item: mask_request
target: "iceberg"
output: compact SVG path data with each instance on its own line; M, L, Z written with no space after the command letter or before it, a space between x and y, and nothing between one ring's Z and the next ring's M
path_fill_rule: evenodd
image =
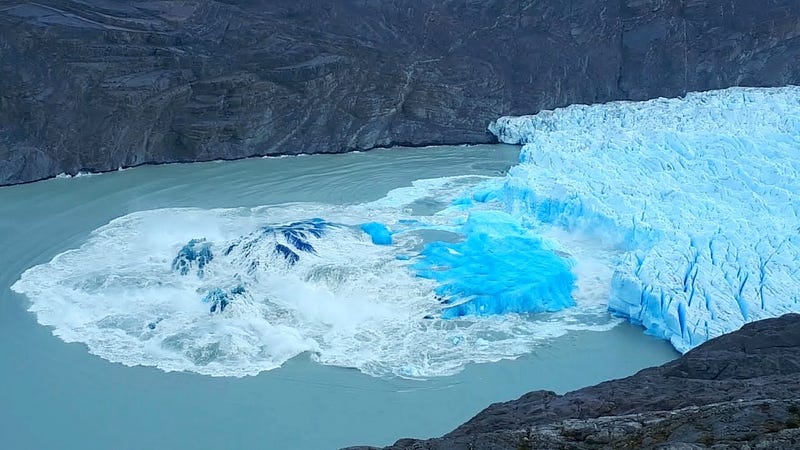
M615 263L608 302L609 311L645 328L648 333L667 339L683 353L711 338L737 329L745 323L800 310L800 86L779 88L737 88L701 93L689 93L685 98L573 106L528 116L499 118L488 127L502 143L523 144L519 165L511 169L498 195L507 211L568 231L590 235L619 249L621 255Z
M548 248L542 240L520 225L510 215L497 211L473 211L460 231L467 239L452 243L438 241L428 244L421 253L421 259L413 265L419 277L435 280L438 284L434 291L445 307L440 314L444 318L455 318L470 315L484 316L493 314L553 312L576 305L571 295L574 287L574 277L570 261Z
M370 222L361 225L361 229L370 236L373 243L377 245L392 245L392 238L390 230L382 223L374 222Z

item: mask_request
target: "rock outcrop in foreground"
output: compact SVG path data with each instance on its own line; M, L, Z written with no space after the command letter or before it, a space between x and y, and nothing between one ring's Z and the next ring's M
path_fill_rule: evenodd
M249 0L245 1L9 0L0 3L0 185L19 183L82 170L102 171L148 163L238 158L255 155L337 152L386 146L490 142L486 124L500 116L527 114L568 104L643 99L739 85L774 86L800 83L800 3L795 0L603 0L401 0L371 1Z
M789 314L781 317L747 324L738 331L711 340L674 361L659 367L646 369L628 378L606 382L562 395L547 391L531 392L516 400L492 405L445 437L424 441L402 439L388 450L478 450L646 448L699 449L703 448L726 449L800 449L800 314Z

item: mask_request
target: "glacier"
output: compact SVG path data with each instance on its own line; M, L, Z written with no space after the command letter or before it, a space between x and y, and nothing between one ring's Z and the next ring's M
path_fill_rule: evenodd
M686 98L573 106L523 117L503 117L489 126L502 142L522 144L518 165L496 177L468 175L419 180L365 204L286 203L247 208L171 208L131 212L93 231L82 245L26 270L11 288L31 299L30 310L63 341L85 343L90 352L111 361L219 376L243 376L271 370L304 353L319 363L354 368L374 376L425 377L451 375L469 364L515 358L533 352L542 342L575 330L608 330L627 319L684 352L708 339L739 328L743 323L800 310L800 219L800 87L764 89L744 88L688 94Z
M511 213L573 233L583 233L619 249L608 296L609 311L643 327L651 334L668 340L682 353L713 337L738 329L744 323L800 310L800 88L791 86L780 88L739 88L687 94L684 98L572 106L522 117L503 117L491 123L489 129L501 142L522 145L519 165L511 169L503 185L494 194Z

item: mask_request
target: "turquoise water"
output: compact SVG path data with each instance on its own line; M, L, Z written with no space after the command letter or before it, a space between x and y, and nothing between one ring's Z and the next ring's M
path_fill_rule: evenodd
M21 449L259 448L326 449L358 444L386 445L401 437L430 437L445 433L492 402L508 400L534 389L570 390L662 363L677 356L668 344L643 335L639 329L623 324L604 331L571 331L563 335L540 340L533 351L521 358L485 364L465 364L465 369L450 376L428 377L424 380L371 376L354 369L322 364L309 353L301 353L276 369L241 378L208 376L186 372L165 372L153 367L127 367L90 354L85 344L62 342L29 311L30 300L8 289L27 268L50 261L55 255L82 245L94 230L123 215L159 208L217 208L250 207L300 201L336 205L375 201L417 179L465 175L500 176L517 161L518 146L479 146L381 150L363 153L145 167L96 176L54 180L0 189L0 238L4 250L0 255L0 426L4 448ZM413 204L416 210L435 210L443 206L427 197Z

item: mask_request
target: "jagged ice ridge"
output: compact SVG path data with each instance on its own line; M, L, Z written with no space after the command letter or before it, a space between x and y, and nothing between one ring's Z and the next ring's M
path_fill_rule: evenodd
M502 199L510 210L570 230L594 235L618 246L624 253L614 270L608 309L643 327L651 334L668 339L682 353L711 338L737 329L748 322L800 310L800 88L794 87L779 88L739 88L692 94L680 99L660 99L644 102L617 102L593 106L577 105L529 116L500 118L488 127L504 143L523 144L519 165L511 170L502 189Z

